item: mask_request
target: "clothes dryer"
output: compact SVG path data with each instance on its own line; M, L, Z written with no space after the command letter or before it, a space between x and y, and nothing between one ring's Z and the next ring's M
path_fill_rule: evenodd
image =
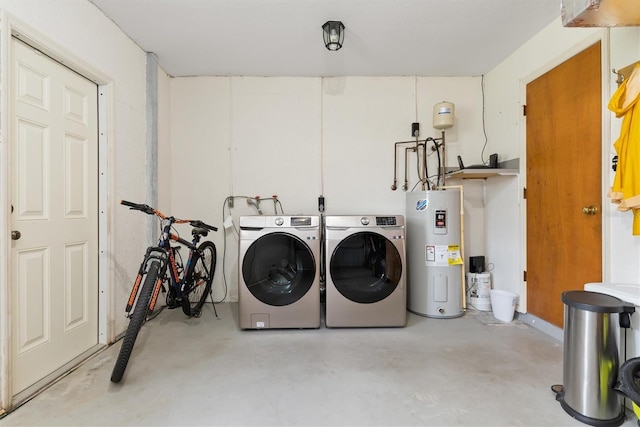
M320 235L321 229L319 216L275 216L242 216L239 220L240 228L238 290L239 312L239 326L243 329L298 328L318 328L320 324L320 289L319 285Z
M325 216L324 232L326 267L325 320L326 327L404 327L407 321L406 304L405 243L405 232L404 217L400 215L374 216L349 215L351 216Z

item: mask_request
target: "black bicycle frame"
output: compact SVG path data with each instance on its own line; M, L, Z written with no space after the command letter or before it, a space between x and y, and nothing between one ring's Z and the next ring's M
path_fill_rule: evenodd
M181 298L186 297L192 288L187 288L188 273L193 259L193 254L198 251L197 245L200 239L199 235L195 233L192 243L175 235L171 234L171 228L174 218L170 217L163 221L162 227L163 229L159 242L159 246L165 250L168 255L170 268L169 272L170 286L174 289L176 297ZM177 264L175 258L176 248L169 246L172 240L177 242L185 246L189 249L189 255L183 269L183 277L180 279L180 274L177 268ZM164 278L164 270L163 275Z
M171 233L171 229L175 221L175 217L168 217L162 220L162 232L156 247L148 247L146 251L145 257L139 268L138 275L133 287L126 309L127 314L131 311L138 293L142 278L148 267L151 261L156 260L160 262L160 266L157 282L149 304L149 315L153 312L161 289L163 280L167 277L166 270L170 266L168 275L169 283L168 285L173 289L177 298L185 298L191 290L191 288L185 289L187 284L189 268L193 259L193 254L198 251L197 245L200 239L200 235L195 234L192 243ZM177 248L170 245L170 241L175 241L185 246L189 249L189 255L185 265L183 267L183 278L180 277L175 256Z

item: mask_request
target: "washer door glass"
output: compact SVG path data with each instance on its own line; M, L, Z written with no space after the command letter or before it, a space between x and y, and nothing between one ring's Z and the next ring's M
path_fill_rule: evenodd
M316 266L313 254L308 246L298 237L285 233L272 233L261 237L251 244L242 261L242 273L245 285L254 296L263 303L275 306L284 306L294 303L304 296L310 289L316 276Z
M341 241L332 254L330 264L330 274L334 285L341 294L350 300L361 303L374 303L382 300L389 296L398 286L402 272L402 264L400 255L394 244L382 235L371 232L360 232L352 235Z

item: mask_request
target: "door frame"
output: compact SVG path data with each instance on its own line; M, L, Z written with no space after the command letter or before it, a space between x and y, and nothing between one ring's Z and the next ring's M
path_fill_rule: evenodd
M611 80L609 44L610 34L608 28L604 28L576 44L571 48L544 64L539 68L524 76L520 80L520 105L526 105L526 86L534 80L561 64L595 43L601 41L601 94L602 98L601 121L602 125L601 166L602 175L601 180L602 252L601 256L602 264L602 281L609 281L611 276L610 265L611 229L609 220L612 208L605 190L610 184L609 168L611 153L611 116L607 106L610 95L610 84ZM520 118L521 141L520 150L521 155L519 168L522 186L519 190L522 199L523 188L527 188L526 165L526 118L521 113ZM520 204L521 244L520 248L522 271L527 271L527 234L526 199ZM525 314L523 320L548 333L558 339L562 340L562 330L550 323L530 314ZM520 308L523 313L528 313L527 306L527 283L521 275L520 296Z
M10 210L11 188L9 180L11 173L11 156L9 144L12 135L10 103L10 75L12 60L10 45L12 37L18 38L91 81L97 84L98 88L98 277L98 347L95 351L113 341L114 331L108 329L108 318L114 317L111 297L113 262L108 255L113 247L108 230L113 228L112 206L107 201L112 200L113 180L110 168L113 164L114 154L111 145L115 129L113 121L114 99L113 79L75 55L41 33L0 9L0 91L0 127L3 137L0 143L0 414L12 408L18 399L14 399L11 374L11 325L8 320L11 316L11 269Z

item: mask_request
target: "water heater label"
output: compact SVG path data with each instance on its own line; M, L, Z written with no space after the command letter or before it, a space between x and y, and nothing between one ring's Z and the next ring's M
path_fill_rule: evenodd
M448 264L451 265L458 265L462 264L462 259L461 255L460 246L458 245L449 245L448 248Z
M425 264L429 266L445 266L458 265L462 264L462 260L460 247L457 243L452 245L425 245Z
M430 262L435 262L435 246L429 245L428 244L425 248L425 260L427 263Z
M426 255L425 260L428 265L448 265L448 251L446 245L426 245L425 251Z
M417 201L416 206L416 211L423 211L427 209L429 203L428 199L421 199Z
M447 234L447 210L435 210L434 215L435 213L434 220L434 234L445 235Z

